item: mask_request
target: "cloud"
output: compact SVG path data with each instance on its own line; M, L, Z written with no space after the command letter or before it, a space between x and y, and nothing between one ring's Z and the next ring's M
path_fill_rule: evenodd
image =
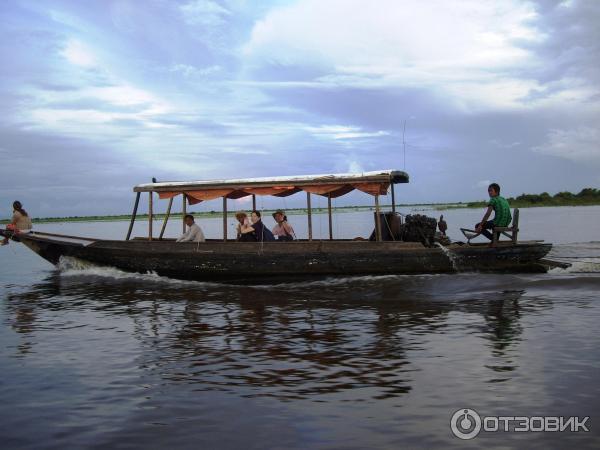
M0 127L21 136L0 135L0 154L11 161L0 172L7 186L16 186L24 173L30 185L38 173L53 175L35 182L48 205L61 196L90 211L105 198L106 192L92 189L119 172L119 185L130 191L130 185L153 176L164 179L286 175L404 168L411 174L411 184L402 188L407 201L465 200L482 197L489 180L498 181L509 193L576 190L597 182L596 147L600 108L600 2L536 0L395 1L315 0L252 2L241 0L147 2L142 9L132 0L97 3L41 0L37 2L3 2L0 8L7 26L0 28L0 54L7 63L0 70ZM86 186L86 206L76 202L77 186ZM410 117L407 127L403 147L403 123Z
M579 88L591 89L597 92L600 81L600 65L598 61L600 54L600 29L597 25L600 14L600 2L581 1L555 2L549 2L545 0L530 0L538 13L537 25L546 38L532 49L547 63L539 67L533 75L544 85L553 86L557 84L565 90L565 84L576 83Z
M349 161L348 162L348 168L347 172L350 173L360 173L365 172L361 163L355 160L351 160Z
M349 87L427 87L451 96L458 106L491 106L510 107L518 105L520 99L537 86L536 80L519 77L516 72L535 65L537 61L534 53L522 44L532 45L545 39L532 23L537 14L529 3L513 0L502 2L469 0L461 2L434 1L424 2L413 0L402 2L382 0L374 8L359 0L303 0L291 5L275 9L255 25L250 40L242 49L249 65L255 67L278 65L295 67L313 66L322 70L322 76L314 81L332 83Z
M509 149L520 146L521 142L516 141L512 142L504 142L500 140L496 139L493 139L489 141L491 145L499 149Z
M210 49L223 51L227 49L228 34L225 28L233 13L230 10L211 0L192 0L179 7L184 20L190 28L194 36Z
M377 137L386 136L390 134L384 131L368 132L363 131L358 127L335 125L324 125L316 127L306 127L306 130L315 136L329 138L336 140L343 139L355 139Z
M195 66L184 64L174 64L168 71L176 73L181 73L184 77L191 78L197 77L202 78L216 75L223 72L223 67L217 65L213 65L205 67L200 68Z
M231 12L214 1L206 0L194 0L185 4L180 7L186 21L191 24L196 25L201 25L207 27L222 25L225 17L231 14Z
M97 65L97 60L92 51L85 45L81 42L73 39L68 41L62 53L63 56L72 64L79 66L88 67L92 67Z
M600 131L596 128L582 126L572 129L553 129L548 132L546 141L543 145L534 147L534 151L540 153L554 156L578 162L588 162L600 164Z

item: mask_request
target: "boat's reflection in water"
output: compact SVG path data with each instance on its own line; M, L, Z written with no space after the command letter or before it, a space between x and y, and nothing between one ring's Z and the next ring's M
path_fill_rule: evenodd
M227 391L246 397L272 397L285 400L303 399L325 401L341 393L345 400L365 401L403 396L424 378L434 377L436 363L449 365L483 353L484 366L475 370L490 382L505 381L519 361L510 357L511 347L518 345L522 331L520 299L524 291L501 289L511 277L497 275L481 276L476 287L467 276L404 276L364 277L253 287L181 282L133 275L120 279L89 274L64 276L57 273L43 282L23 291L10 293L4 307L12 327L20 336L18 351L23 358L36 349L37 339L50 339L58 346L72 338L66 331L80 326L86 330L83 339L93 340L98 356L110 352L109 346L122 340L129 351L122 355L117 351L110 355L113 363L118 362L156 381L192 384L195 391ZM534 309L552 305L541 301ZM110 343L102 342L105 335L111 335Z

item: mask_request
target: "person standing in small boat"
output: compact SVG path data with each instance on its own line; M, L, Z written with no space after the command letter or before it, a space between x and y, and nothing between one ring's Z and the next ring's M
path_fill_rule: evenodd
M188 226L188 230L180 237L175 242L204 242L205 238L204 234L201 228L196 224L192 215L189 214L184 217L185 224Z
M476 224L476 231L482 234L491 241L493 237L489 230L493 229L495 226L500 227L507 227L512 220L509 203L504 197L500 196L500 186L496 183L491 183L488 188L488 192L490 199L488 203L488 207L480 223ZM493 220L488 220L493 210L495 215Z
M15 232L15 234L27 232L31 231L32 227L32 223L31 219L28 214L23 208L21 202L17 201L13 201L13 214L11 222L6 227L7 230ZM9 240L6 236L0 245L7 245L9 242Z
M295 233L291 225L287 221L287 217L282 210L278 210L272 215L277 224L273 227L272 232L278 241L291 241L295 239Z
M251 218L252 225L242 230L242 232L246 231L246 232L250 231L253 235L256 241L260 242L275 241L275 239L272 233L268 228L263 225L261 218L261 212L254 210L256 211L252 211Z

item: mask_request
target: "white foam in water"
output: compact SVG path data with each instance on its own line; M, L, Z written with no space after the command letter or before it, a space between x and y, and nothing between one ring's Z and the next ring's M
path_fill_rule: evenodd
M320 279L312 281L308 280L294 281L278 283L250 285L246 287L258 289L271 289L275 288L282 289L292 289L318 287L331 287L362 283L400 280L407 279L411 280L418 279L429 279L449 276L445 273L432 273L430 274L397 274L375 275L361 275L339 276L331 276L324 279Z
M144 274L128 272L112 267L100 266L72 257L61 257L58 266L61 276L68 277L92 276L124 280L134 280L157 283L164 283L202 287L212 287L239 286L234 284L173 279L168 277L161 276L155 273L148 273ZM247 288L262 289L291 289L317 287L329 287L359 283L399 279L407 277L437 277L442 274L424 274L422 275L364 275L345 277L332 277L320 280L308 281L287 282L272 284L246 285Z
M434 244L439 247L448 258L451 263L453 269L457 272L459 271L458 260L458 256L455 254L449 249L444 246L438 242Z
M126 272L113 267L99 266L93 264L76 258L63 256L60 259L58 266L61 276L69 277L90 276L102 277L123 280L130 279L158 283L168 283L182 285L205 286L203 287L214 286L223 286L217 283L182 280L161 276L153 272L149 272L144 274L131 272Z
M572 265L567 268L561 268L557 267L550 270L549 273L553 274L570 273L600 273L600 259L596 258L593 258L589 260L571 260L567 261Z
M438 274L424 275L393 275L363 275L340 277L329 277L321 280L309 281L288 282L273 284L264 284L248 286L257 289L271 289L275 288L282 289L308 288L313 287L331 287L341 285L346 285L354 283L362 283L374 281L392 280L405 277L426 276L438 276Z

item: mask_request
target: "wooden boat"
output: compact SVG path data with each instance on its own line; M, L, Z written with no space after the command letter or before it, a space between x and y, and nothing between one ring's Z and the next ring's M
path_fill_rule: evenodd
M409 182L408 174L401 171L386 170L359 174L346 174L185 182L157 182L135 186L136 200L128 232L125 240L110 240L36 232L18 235L6 230L0 233L22 243L53 264L58 264L62 258L69 257L98 265L115 267L127 271L145 273L149 272L180 279L223 281L273 280L327 276L356 275L446 273L462 271L544 271L542 259L551 249L551 244L538 241L516 242L499 242L493 247L483 244L457 244L428 246L419 242L385 241L379 198L391 189L392 199L391 214L395 214L394 184ZM287 242L237 242L227 236L227 200L251 195L255 209L255 195L272 195L283 197L303 191L307 194L308 238ZM183 199L183 211L185 215L187 205L218 198L223 198L223 239L196 243L191 242L179 243L163 237L174 199L181 195ZM332 229L331 199L346 194L355 189L371 194L375 198L374 241L334 239ZM329 239L313 240L311 195L320 195L328 198L329 226ZM148 236L131 238L141 193L149 193ZM153 235L153 208L156 195L160 199L169 199L166 216L158 238Z

